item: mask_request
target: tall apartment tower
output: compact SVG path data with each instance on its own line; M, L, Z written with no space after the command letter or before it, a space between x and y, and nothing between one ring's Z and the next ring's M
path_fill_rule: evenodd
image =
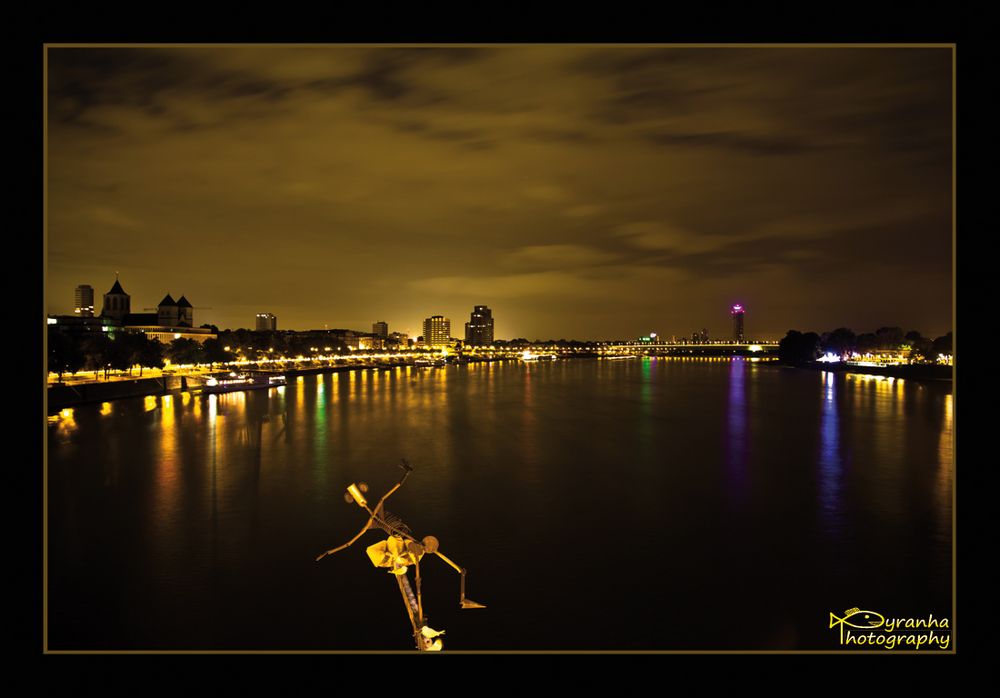
M450 344L450 320L440 315L436 315L424 320L423 327L424 344L429 347L444 346Z
M472 345L487 345L492 344L494 337L494 321L492 317L492 312L486 305L476 305L470 316L470 321L465 324L465 343Z
M383 339L388 338L388 326L387 322L383 321L379 321L372 324L372 334Z
M742 305L736 304L731 307L731 314L733 322L733 341L737 343L744 343L744 315L745 311Z
M276 331L277 328L276 323L276 316L270 313L258 313L256 316L256 331Z
M77 316L84 317L94 317L94 291L91 285L84 285L76 286L74 300L74 312Z

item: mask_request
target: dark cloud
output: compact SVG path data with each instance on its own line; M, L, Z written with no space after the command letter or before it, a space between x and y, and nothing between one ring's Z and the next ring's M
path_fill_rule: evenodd
M351 87L360 88L373 100L390 103L404 103L410 106L429 106L450 101L447 91L424 88L413 73L422 70L432 70L439 65L449 66L458 65L463 66L483 60L490 52L482 49L405 48L401 49L386 49L367 52L359 68L351 74L340 77L311 80L306 86L315 89L334 92Z
M581 144L588 144L597 142L601 139L589 132L579 129L564 129L556 128L536 127L524 131L524 136L544 142L551 142Z
M656 132L645 134L645 139L656 145L702 147L715 147L729 149L755 155L767 156L772 155L791 155L799 153L808 152L827 147L821 144L772 136L761 136L747 133L725 132L703 133L675 133Z
M589 50L569 61L567 65L570 70L590 75L622 77L632 75L641 70L652 68L674 68L689 63L703 64L717 56L717 52L694 49L666 48L610 48L612 49Z
M336 326L368 315L418 335L422 318L439 311L456 322L478 302L494 306L498 336L631 337L656 325L662 333L724 332L727 306L737 297L753 308L754 327L778 334L791 327L906 323L930 334L950 329L951 53L948 49L722 49L514 46L503 48L248 47L171 49L49 49L49 310L66 312L76 283L109 286L116 270L142 308L181 288L202 310L195 320L235 327L251 323L254 313L280 308L279 327Z

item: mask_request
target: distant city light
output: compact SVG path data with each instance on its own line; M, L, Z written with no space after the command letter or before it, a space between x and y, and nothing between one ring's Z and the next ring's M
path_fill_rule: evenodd
M827 352L826 354L818 359L819 362L831 363L840 362L841 360L840 356L831 352Z

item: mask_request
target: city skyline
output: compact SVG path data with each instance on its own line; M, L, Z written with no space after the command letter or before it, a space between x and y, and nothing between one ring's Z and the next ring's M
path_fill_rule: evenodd
M97 313L97 317L105 316L107 310L112 311L106 316L116 320L123 310L127 314L130 295L122 290L120 280L116 278L115 283L108 293L102 294L104 298L102 312ZM771 336L765 333L744 335L744 319L747 308L739 303L728 308L732 341L742 342L746 339L777 340L780 336ZM254 326L218 327L223 331L246 330L253 329L257 331L277 331L276 316L271 313L256 313ZM388 323L384 321L374 321L370 333L358 327L337 326L333 328L327 323L323 330L350 330L360 334L369 334L373 336L384 338L388 337ZM488 344L494 339L492 310L488 306L476 305L472 311L471 318L483 317L489 323L480 329L488 329L484 338ZM595 339L591 337L559 337L575 341L627 341L635 339L635 334L641 332L644 328L638 328L632 335L610 338ZM683 331L678 332L669 327L666 331L652 332L652 336L658 336L665 340L675 341L679 338L681 342L688 341ZM448 324L448 334L451 335L450 320L440 315L436 315L431 318L426 318L418 324L420 333L426 334L427 322L438 317ZM708 342L711 332L703 327L700 332L696 331L691 337L691 341ZM319 327L312 326L305 328L283 328L283 332L297 332L320 331ZM173 300L168 293L159 306L159 311L162 316L164 304L171 305ZM464 339L466 343L478 343L469 339L470 323L466 322L465 326ZM78 286L75 292L75 305L79 306L80 288L90 288L86 286ZM557 339L553 336L547 337L537 336L530 339L545 341ZM496 340L528 339L528 337L502 337L496 336ZM120 309L112 299L119 295L123 296ZM191 309L190 304L182 295L180 304ZM69 314L49 313L50 317L65 317ZM875 327L861 329L860 332L875 331ZM417 337L416 333L407 332L402 335ZM188 317L187 326L194 326ZM921 332L921 328L910 328L914 331ZM890 328L895 326L889 324L881 327ZM168 321L160 324L175 324ZM202 323L198 326L204 326L209 323Z
M120 280L116 276L115 283L107 293L102 294L102 311L96 315L100 317L110 310L109 318L117 319L122 312L126 313L131 295L125 292L122 288ZM494 338L492 310L488 306L482 305L475 305L471 315L472 320L481 317L485 323L478 331L485 331L484 338L488 344ZM255 313L254 328L248 326L226 327L220 327L221 330L253 329L257 331L265 330L276 331L276 316L271 313ZM388 336L388 324L384 321L377 321L372 323L372 330L370 334L384 338ZM92 301L93 289L85 285L77 286L74 295L74 304L78 309L82 288L90 288ZM169 293L158 305L161 315L163 307L170 306L175 303ZM285 331L306 331L320 329L312 326L307 328L299 328L285 329ZM122 307L118 307L112 299L119 296L127 297L121 301ZM178 303L188 308L192 307L182 295ZM569 339L585 341L595 341L590 337L573 337ZM468 335L470 328L470 323L465 323L465 340L469 341ZM677 335L677 332L660 332L661 336ZM421 329L425 327L429 318L425 318L420 324ZM361 332L365 331L358 328L341 327L337 329L351 329ZM701 335L707 341L707 330L703 329ZM745 309L737 304L732 310L740 307L741 314ZM59 313L49 313L50 316L67 315ZM633 338L631 337L618 337L619 340ZM496 339L504 340L503 336ZM191 326L190 318L187 324ZM546 339L555 339L553 336ZM203 325L211 323L200 323ZM762 339L766 337L759 335Z
M486 49L396 49L237 47L226 49L49 49L49 203L47 313L71 313L70 295L80 283L103 293L118 270L135 298L154 300L175 287L213 308L199 313L198 322L236 329L266 306L287 329L366 328L379 318L415 337L429 311L462 318L478 302L498 309L496 336L603 340L649 332L685 336L704 326L712 336L728 336L726 308L738 302L748 307L747 334L780 337L789 329L850 328L861 333L890 323L936 336L951 330L951 49L711 49L512 46ZM162 252L166 243L193 251L168 264Z

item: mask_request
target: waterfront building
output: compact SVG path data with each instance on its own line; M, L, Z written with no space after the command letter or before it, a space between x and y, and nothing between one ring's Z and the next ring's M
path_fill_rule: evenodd
M381 338L386 339L389 335L388 330L388 326L387 322L383 321L378 321L373 323L372 330L372 334Z
M178 311L178 325L180 326L193 327L193 307L183 294L177 301Z
M158 304L156 313L131 313L124 318L124 326L157 326L167 328L188 328L193 326L193 308L187 299L183 296L176 302L169 293Z
M104 295L104 304L101 317L107 327L119 327L128 332L141 332L151 339L156 339L164 343L169 343L176 339L191 339L200 343L218 336L209 328L194 328L193 323L193 307L183 295L175 302L168 292L158 306L155 313L131 313L130 296L123 289L116 275L115 284L108 293Z
M406 333L394 332L389 335L388 340L390 344L398 348L405 348L412 346L413 342Z
M176 326L163 326L156 324L149 325L139 324L132 324L140 320L133 319L126 324L124 330L132 332L143 332L148 338L157 340L166 345L177 339L190 339L202 343L209 339L217 339L217 334L208 328L194 328L180 325Z
M472 311L469 322L465 323L465 343L471 345L488 345L492 343L494 339L494 321L492 316L492 312L486 305L476 305Z
M385 345L387 340L373 333L374 334L361 334L357 336L357 348L361 350L385 350Z
M256 331L277 331L276 316L270 313L256 313Z
M314 342L316 347L323 348L328 346L343 349L357 349L360 343L359 338L369 335L353 330L340 328L329 329L325 328L295 332L294 336L301 340Z
M435 315L424 320L423 327L424 345L430 347L437 347L448 346L450 343L450 320L440 315Z
M169 293L157 306L157 325L167 327L175 327L179 325L179 307L176 301L173 300Z
M92 286L84 284L76 286L74 300L74 315L81 317L94 317L94 291Z
M120 322L111 318L75 315L47 315L47 325L60 331L73 335L90 334L104 332L113 338L115 330L121 327Z
M741 304L734 304L731 309L731 313L733 324L733 341L739 343L744 342L744 318L745 310Z
M108 293L104 294L101 317L121 321L131 312L130 301L130 296L124 291L116 273L116 281Z

